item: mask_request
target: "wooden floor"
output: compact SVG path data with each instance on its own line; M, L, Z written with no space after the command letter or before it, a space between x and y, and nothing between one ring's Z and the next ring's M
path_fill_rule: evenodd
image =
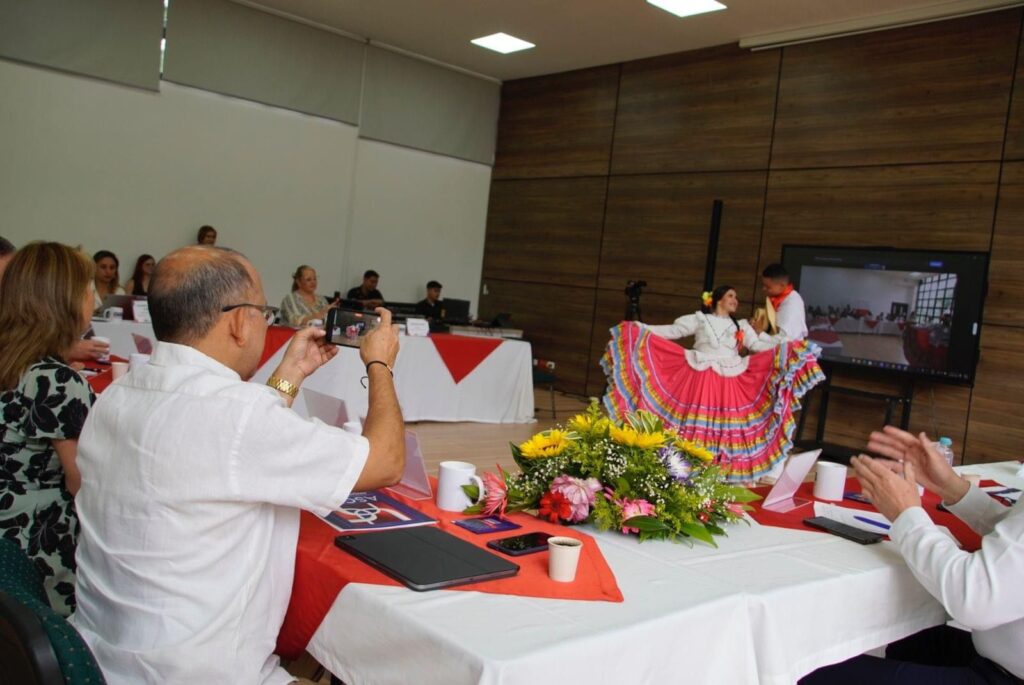
M417 434L428 472L436 477L439 462L447 460L459 460L475 464L479 472L483 470L494 470L497 464L507 469L516 468L509 449L509 442L518 443L524 441L537 432L564 422L587 407L588 399L555 393L555 417L552 419L550 391L538 390L534 393L537 422L528 424L498 424L423 422L407 424L407 428ZM289 672L298 677L312 678L319 664L306 653L301 659L284 665ZM325 674L318 682L329 685L331 679Z

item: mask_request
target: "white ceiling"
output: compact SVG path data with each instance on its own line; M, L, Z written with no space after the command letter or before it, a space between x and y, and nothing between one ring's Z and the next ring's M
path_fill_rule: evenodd
M501 80L547 74L735 42L744 37L836 23L924 8L940 17L957 11L1007 3L996 0L724 0L727 10L680 19L641 0L237 0L246 4L296 17ZM537 44L534 49L502 56L469 43L471 39L501 31Z

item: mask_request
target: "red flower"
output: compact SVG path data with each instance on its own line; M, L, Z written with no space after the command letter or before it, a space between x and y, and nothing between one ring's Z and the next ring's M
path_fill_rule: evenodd
M572 506L570 501L558 492L548 491L541 497L540 501L539 514L553 523L557 523L561 520L568 520L572 513Z
M744 332L740 329L738 327L735 333L736 344L738 350L744 346Z

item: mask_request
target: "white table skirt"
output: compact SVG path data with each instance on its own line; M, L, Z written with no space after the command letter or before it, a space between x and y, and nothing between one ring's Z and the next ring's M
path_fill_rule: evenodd
M394 368L396 390L405 421L465 421L491 423L525 423L534 421L534 401L532 377L532 355L530 343L517 340L504 340L472 371L458 383L454 381L433 343L425 337L400 336L400 352ZM338 355L306 380L302 387L341 399L348 419L364 418L367 410L367 392L358 381L365 373L357 348L341 346ZM283 347L257 371L252 381L265 382L285 354ZM309 415L301 391L293 407L303 416Z
M115 322L110 322L93 320L91 325L95 335L108 338L111 342L111 354L128 359L130 354L138 352L132 333L147 338L154 346L157 340L150 323L136 323L131 321Z

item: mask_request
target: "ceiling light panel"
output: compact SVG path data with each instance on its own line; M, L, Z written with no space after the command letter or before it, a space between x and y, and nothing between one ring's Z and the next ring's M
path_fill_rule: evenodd
M491 35L478 38L471 40L472 43L481 47L504 54L506 54L536 47L531 43L507 34L499 32Z
M679 17L685 17L727 9L727 6L715 0L646 0L649 3Z

